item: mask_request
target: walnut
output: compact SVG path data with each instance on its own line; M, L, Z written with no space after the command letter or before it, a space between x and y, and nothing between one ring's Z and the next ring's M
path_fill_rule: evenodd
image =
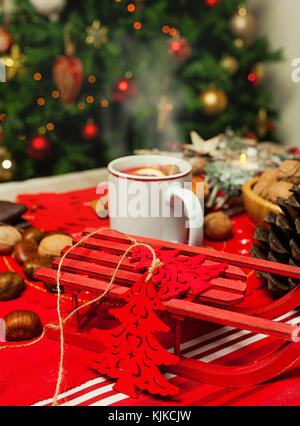
M49 258L47 259L53 260L61 255L61 251L67 246L71 246L73 242L72 238L68 235L61 232L56 232L58 233L53 232L46 235L42 240L38 248L38 252L39 256Z
M293 188L293 184L289 182L281 181L279 181L275 183L270 187L268 195L268 199L272 202L276 202L278 198L288 199L292 194L291 189Z
M296 184L300 184L300 161L294 160L287 160L283 162L282 162L278 170L278 180L282 180Z
M203 173L206 166L207 166L207 162L204 158L200 157L195 157L189 160L189 161L192 166L192 172L193 176L197 176Z
M204 220L204 230L205 236L209 239L218 241L223 240L227 238L231 235L233 226L231 221L229 217L225 214L221 212L212 213L207 215Z
M263 173L263 175L261 176L256 184L253 189L253 192L257 195L263 198L267 198L268 196L269 190L271 185L275 183L277 180L278 172L278 168L274 168Z

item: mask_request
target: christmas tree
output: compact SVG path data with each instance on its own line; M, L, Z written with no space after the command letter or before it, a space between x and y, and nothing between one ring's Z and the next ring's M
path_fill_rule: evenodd
M107 346L107 351L93 357L90 366L101 374L105 374L118 379L113 389L135 398L138 396L137 389L146 390L153 394L159 394L163 396L178 394L178 389L164 378L157 366L162 365L174 365L178 363L179 359L162 347L153 334L157 332L167 332L171 329L160 320L154 311L157 310L164 311L165 307L161 303L152 281L146 282L147 273L124 295L124 299L128 302L123 308L110 310L111 314L119 320L121 324L113 330L93 330L93 335Z
M255 135L258 139L273 138L275 112L271 107L271 95L264 88L261 81L264 69L263 62L278 60L281 53L271 51L266 38L256 38L254 18L239 0L142 0L111 0L100 3L96 0L5 0L5 3L15 2L14 10L1 14L0 56L6 65L7 83L0 83L0 117L2 145L0 151L0 180L21 179L44 175L57 174L103 166L111 159L122 154L132 153L135 148L173 147L188 140L190 131L195 130L204 138L212 137L230 126L239 134Z

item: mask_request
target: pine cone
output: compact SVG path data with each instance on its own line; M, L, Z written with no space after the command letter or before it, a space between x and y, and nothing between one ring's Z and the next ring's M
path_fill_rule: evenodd
M294 266L300 267L300 189L297 185L291 189L292 195L286 200L278 198L275 204L281 207L283 214L276 214L270 211L264 219L264 224L257 227L253 238L254 242L250 251L253 257ZM287 293L298 285L298 280L267 273L259 272L257 277L266 279L268 286L268 290L275 296L280 297Z

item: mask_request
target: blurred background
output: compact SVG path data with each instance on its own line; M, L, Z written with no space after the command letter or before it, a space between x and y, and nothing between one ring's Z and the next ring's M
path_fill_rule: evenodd
M6 82L0 82L0 181L21 180L33 177L56 175L105 166L111 159L142 149L156 149L178 153L184 144L190 143L190 133L194 131L205 140L226 132L232 132L239 137L261 141L270 141L293 146L299 145L297 115L300 106L299 85L292 81L292 60L298 57L299 26L297 21L300 11L298 0L290 0L288 4L279 0L251 0L242 2L238 0L130 0L26 0L0 0L0 58L6 69Z

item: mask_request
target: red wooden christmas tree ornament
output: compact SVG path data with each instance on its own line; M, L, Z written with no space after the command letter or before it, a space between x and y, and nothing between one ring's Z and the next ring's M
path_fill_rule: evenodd
M162 300L166 300L183 295L190 291L193 296L197 296L212 287L211 280L220 276L227 268L227 263L222 263L211 265L203 265L206 256L200 255L188 258L179 257L179 250L166 250L159 248L155 250L156 255L163 263L162 267L157 268L152 277L153 283L160 286L159 294ZM150 251L141 246L134 249L131 256L131 262L135 263L135 269L144 270L150 267L153 260Z
M128 395L134 398L138 397L137 389L146 390L152 394L156 394L164 396L177 394L179 390L164 378L157 366L163 365L167 366L176 365L180 359L167 351L155 338L154 333L159 332L169 332L170 328L160 320L154 311L165 311L165 306L161 303L152 281L146 281L147 273L140 279L125 293L123 297L127 303L124 307L108 311L120 321L120 325L112 330L93 330L94 336L105 344L107 351L99 355L95 355L89 365L101 374L105 374L113 378L118 379L113 389Z

